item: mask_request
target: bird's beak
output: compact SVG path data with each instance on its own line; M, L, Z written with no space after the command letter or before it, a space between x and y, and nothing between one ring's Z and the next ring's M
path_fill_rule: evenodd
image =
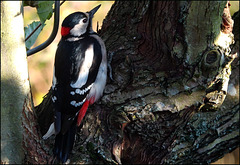
M90 17L93 18L94 15L100 7L101 5L102 4L99 5L91 10L91 11L88 12Z

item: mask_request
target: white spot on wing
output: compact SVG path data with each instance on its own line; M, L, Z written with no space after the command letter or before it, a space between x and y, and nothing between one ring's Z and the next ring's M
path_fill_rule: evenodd
M80 89L76 89L75 92L78 94L80 94L81 89L80 91Z
M93 44L91 44L87 49L85 53L85 58L83 63L80 69L80 70L77 81L74 83L72 83L70 84L72 88L80 88L85 84L86 84L88 78L89 70L92 64L94 53L93 48Z
M76 107L80 106L81 105L85 102L86 98L84 100L80 102L72 101L71 100L70 104ZM78 112L77 111L77 113L78 113ZM70 119L69 118L69 120L70 120Z
M55 96L53 96L52 99L53 103L54 101L54 104L57 99L57 97Z
M76 101L71 101L70 104L74 106L76 103Z
M76 93L77 94L81 95L85 94L88 90L90 90L93 85L93 83L86 88L81 90L82 89L77 88L75 91L75 93L74 92L70 92L73 93L74 93L74 94L71 95L73 95Z

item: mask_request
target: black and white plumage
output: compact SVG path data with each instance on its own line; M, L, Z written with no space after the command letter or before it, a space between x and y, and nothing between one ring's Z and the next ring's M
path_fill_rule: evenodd
M103 41L92 29L92 20L93 16L100 6L100 5L88 12L76 12L71 14L64 19L61 30L62 38L58 45L57 52L56 50L52 87L53 93L52 98L55 114L54 119L55 117L54 123L51 124L47 133L43 136L44 140L53 134L56 134L54 152L58 159L65 163L73 147L76 130L76 126L79 126L85 114L89 104L92 104L100 98L103 92L106 83L107 73L107 66L106 49Z

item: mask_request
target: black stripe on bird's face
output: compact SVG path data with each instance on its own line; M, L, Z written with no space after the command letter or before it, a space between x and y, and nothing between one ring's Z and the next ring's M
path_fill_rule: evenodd
M66 38L73 37L79 37L84 34L87 33L89 26L88 26L90 21L89 20L89 14L87 13L80 12L76 12L71 14L65 18L62 24L61 33L62 37L68 37Z

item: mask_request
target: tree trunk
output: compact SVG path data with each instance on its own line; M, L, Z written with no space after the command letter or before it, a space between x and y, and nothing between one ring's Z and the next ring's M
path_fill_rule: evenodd
M108 51L109 63L112 67L109 71L109 75L112 75L113 80L109 77L108 82L101 100L89 108L83 122L79 128L71 161L73 163L158 163L210 163L220 158L225 154L237 148L239 144L239 99L238 64L232 60L237 56L230 53L230 47L233 43L232 20L229 16L229 7L227 2L201 1L192 2L174 1L116 1L104 21L100 34L104 40ZM52 121L51 89L40 105L36 109L38 121L43 136ZM52 147L54 137L44 142L46 145ZM48 157L45 161L50 162L52 158Z
M28 96L30 92L26 54L24 39L23 17L22 14L21 2L19 1L14 2L10 1L1 1L1 163L19 164L22 163L24 156L22 148L22 126L21 117L24 101Z

